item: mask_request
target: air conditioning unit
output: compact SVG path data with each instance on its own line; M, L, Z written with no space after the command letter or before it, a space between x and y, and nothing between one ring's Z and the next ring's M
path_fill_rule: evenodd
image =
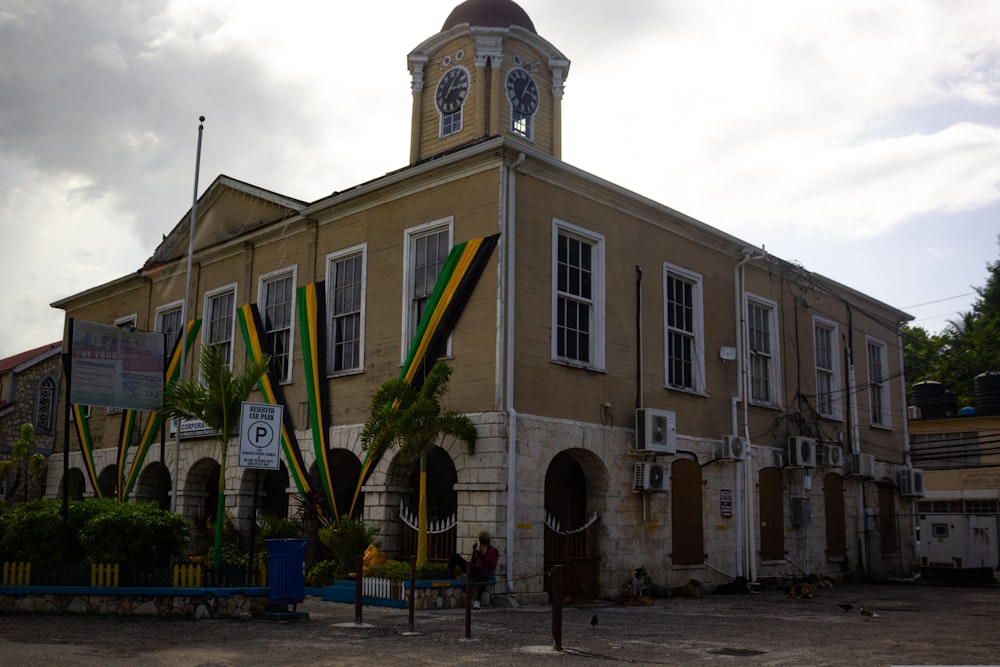
M725 459L729 459L742 460L746 458L748 447L747 441L741 437L733 435L725 435L722 439L722 445L720 458Z
M633 491L669 491L669 479L665 465L651 462L637 462L634 464L633 487Z
M850 468L848 472L850 476L869 478L875 478L875 459L874 455L868 454L864 454L852 453L850 457Z
M788 438L788 466L811 467L816 467L816 443L815 439L806 437L797 436Z
M908 468L899 468L897 471L897 482L901 496L916 497L924 497L924 471L920 469Z
M825 467L843 467L843 450L839 445L825 444L819 444L817 447L817 465Z
M640 451L646 451L672 454L676 452L676 412L647 408L641 408L636 411L636 449Z

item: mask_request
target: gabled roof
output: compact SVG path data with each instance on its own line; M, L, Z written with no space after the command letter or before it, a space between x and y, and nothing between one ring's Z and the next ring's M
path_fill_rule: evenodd
M195 247L199 249L211 246L249 231L298 214L305 208L306 203L224 175L219 175L198 200L197 219L195 223ZM186 254L189 242L191 217L191 208L163 239L150 258L146 261L144 268L168 262Z
M62 341L57 341L33 349L22 352L0 360L0 373L6 373L13 370L19 371L60 352Z

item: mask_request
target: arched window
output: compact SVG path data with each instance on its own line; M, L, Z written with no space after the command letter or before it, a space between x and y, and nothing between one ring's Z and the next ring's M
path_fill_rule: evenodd
M36 433L45 434L51 434L53 430L56 406L56 383L51 375L46 375L39 383L36 390L34 416L34 425Z

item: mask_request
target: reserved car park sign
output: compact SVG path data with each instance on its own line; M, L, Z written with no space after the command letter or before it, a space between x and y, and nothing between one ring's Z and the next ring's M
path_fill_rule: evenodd
M278 470L280 463L280 439L283 414L283 406L247 402L243 402L240 425L239 462L240 467Z

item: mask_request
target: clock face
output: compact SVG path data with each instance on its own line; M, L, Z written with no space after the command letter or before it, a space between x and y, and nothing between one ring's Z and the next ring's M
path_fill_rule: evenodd
M461 67L454 67L446 72L438 84L435 96L436 105L442 113L453 113L460 110L466 98L469 88L469 77L467 71Z
M532 77L526 70L519 68L512 68L507 76L506 83L507 95L515 111L526 116L534 114L538 107L539 99L538 89Z

